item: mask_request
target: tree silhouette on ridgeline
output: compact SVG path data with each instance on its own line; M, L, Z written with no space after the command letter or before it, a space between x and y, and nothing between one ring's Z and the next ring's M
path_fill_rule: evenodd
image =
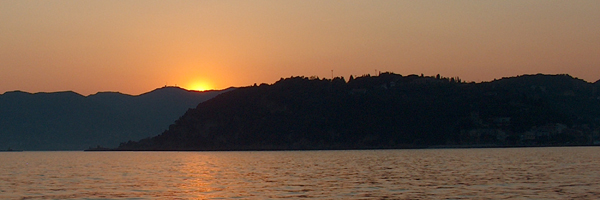
M598 130L600 118L600 98L596 92L598 85L565 75L525 75L481 83L467 83L456 77L402 75L386 72L375 76L365 75L357 77L351 76L347 83L343 78L323 79L316 77L297 77L283 78L273 84L246 87L222 94L189 110L164 132L156 137L122 143L116 150L280 150L303 149L357 149L380 148L418 148L430 146L517 146L540 145L588 145L598 141Z

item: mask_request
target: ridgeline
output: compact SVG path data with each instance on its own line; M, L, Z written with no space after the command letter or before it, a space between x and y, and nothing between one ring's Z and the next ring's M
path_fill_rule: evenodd
M136 141L123 142L116 150L285 150L340 149L407 148L442 147L542 146L583 145L599 144L598 133L600 125L600 84L586 82L567 75L525 75L481 83L466 83L457 78L433 77L413 75L406 76L390 73L383 73L378 76L362 76L346 81L342 78L327 79L296 77L282 79L273 84L264 84L236 89L199 104L195 109L190 109L164 132L157 136Z
M88 96L84 96L71 91L47 93L30 93L18 91L8 92L0 95L0 149L14 149L30 151L57 150L83 150L92 146L116 147L121 141L136 140L156 135L189 109L227 90L202 92L190 91L176 87L163 87L144 94L134 96L115 92L102 92Z

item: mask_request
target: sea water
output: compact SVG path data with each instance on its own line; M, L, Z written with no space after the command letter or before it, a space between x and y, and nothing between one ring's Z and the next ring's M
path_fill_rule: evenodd
M286 198L297 199L600 199L600 147L557 147L549 148L463 149L381 150L325 151L261 151L239 152L0 152L0 199L282 199Z

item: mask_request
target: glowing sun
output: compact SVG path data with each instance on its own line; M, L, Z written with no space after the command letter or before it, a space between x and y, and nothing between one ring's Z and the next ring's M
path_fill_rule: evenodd
M211 90L213 89L208 83L199 81L193 81L195 82L191 82L187 88L190 90L201 91Z

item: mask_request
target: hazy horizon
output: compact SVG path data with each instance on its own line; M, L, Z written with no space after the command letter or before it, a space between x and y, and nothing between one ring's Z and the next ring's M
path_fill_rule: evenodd
M90 96L95 95L101 93L119 93L125 95L133 96L137 96L149 93L154 91L157 90L165 88L176 88L189 91L190 92L198 92L202 93L205 92L218 91L230 89L231 87L220 89L216 89L202 90L202 91L183 88L183 87L172 85L165 85L163 86L148 90L138 94L133 94L125 93L118 91L98 91L93 93L87 94L83 94L76 91L70 90L45 91L32 92L28 91L20 90L11 90L0 93L0 95L2 95L9 92L23 92L32 94L45 93L54 93L69 92L73 92L83 96Z
M114 91L135 95L166 85L177 86L191 90L221 89L276 82L280 77L301 76L316 76L329 78L335 76L349 77L388 71L404 75L419 74L458 77L466 81L480 82L525 74L567 74L593 83L600 78L600 36L600 1L590 0L560 1L556 0L458 1L427 0L419 1L387 0L365 1L277 1L261 0L239 1L170 1L146 0L66 1L5 0L0 3L0 93L17 90L32 92L74 91L85 96L101 91Z
M134 94L126 93L119 91L98 91L86 94L71 90L44 91L35 91L35 92L20 90L19 89L15 90L10 90L1 92L0 95L2 95L8 92L13 92L17 91L29 93L33 94L40 93L49 93L70 92L74 92L84 96L88 96L100 93L119 93L133 96L137 96L151 92L158 89L167 88L178 88L189 91L196 92L205 92L225 90L232 88L236 88L243 87L252 86L253 84L249 85L237 86L231 86L224 88L215 88L204 90L199 90L189 89L181 86L175 85L165 85L144 91ZM479 81L478 82L465 80L460 81L478 83L489 82L500 79L505 78L511 78L509 77L498 77L500 78L495 78L491 80ZM525 75L537 75L535 74L521 74L510 77L515 77ZM273 84L280 79L269 82L264 82L267 84ZM402 76L417 75L421 75L419 74L401 74ZM590 81L582 79L583 80L589 83L594 83L597 81ZM435 77L435 75L425 75L423 76L430 77ZM331 77L320 77L318 78L331 79ZM368 75L366 74L362 74L364 75L352 76L357 77ZM546 75L562 75L560 74L543 74ZM299 75L301 77L311 77L307 76ZM343 77L347 81L349 77ZM443 77L447 77L441 74L439 74ZM343 76L337 76L333 78L341 77ZM288 77L279 77L282 78L290 78ZM292 77L298 77L296 76L289 76ZM572 77L579 79L578 77ZM255 83L258 84L263 84L261 83ZM447 78L452 78L451 76Z

